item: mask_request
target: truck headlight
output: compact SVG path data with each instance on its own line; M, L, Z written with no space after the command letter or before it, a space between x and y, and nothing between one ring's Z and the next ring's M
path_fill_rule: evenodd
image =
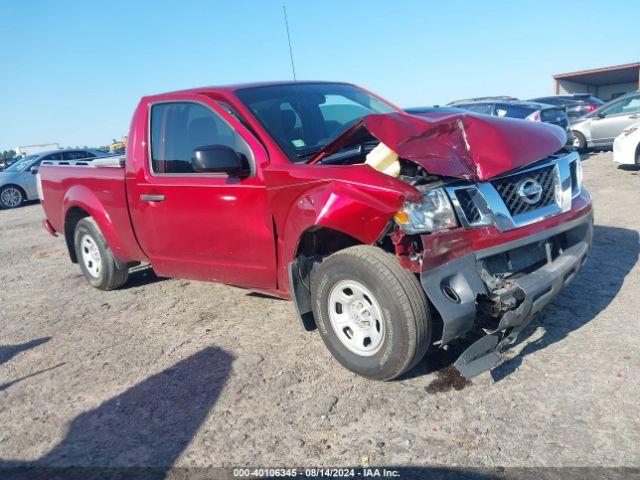
M402 209L393 217L403 231L408 234L415 234L425 232L434 232L440 230L455 228L458 224L453 207L445 190L441 188L435 188L424 192L422 203L405 202Z

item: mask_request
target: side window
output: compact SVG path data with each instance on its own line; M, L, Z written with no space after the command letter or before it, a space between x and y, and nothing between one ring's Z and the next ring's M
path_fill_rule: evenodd
M496 108L496 115L500 116L504 116L514 118L519 118L523 119L534 112L535 109L519 105L511 104L499 104Z
M460 106L460 107L471 111L475 113L490 115L493 113L493 105L491 104L469 104L467 105Z
M251 162L252 157L251 150L242 137L215 112L202 104L191 102L173 102L153 105L151 109L151 165L154 173L165 174L195 174L191 164L194 151L200 147L212 145L223 145L231 148L243 155Z
M630 100L624 105L622 110L624 114L632 114L640 112L640 97L633 97L627 100Z
M81 151L66 151L61 153L64 160L80 160L92 157L93 156L87 153L89 152Z
M622 115L632 114L640 112L640 97L630 97L619 101L602 110L602 113L608 115L617 115L624 114Z
M615 103L614 103L608 107L604 108L602 111L603 114L608 115L616 115L621 113L622 111L624 101L620 101Z
M43 161L53 161L62 160L62 153L53 153L55 154L46 155L48 156L42 158Z

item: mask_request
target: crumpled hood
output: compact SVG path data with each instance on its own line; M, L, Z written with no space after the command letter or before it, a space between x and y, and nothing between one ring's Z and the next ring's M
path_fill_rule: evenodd
M562 128L553 125L524 120L469 114L436 114L413 115L398 112L389 114L373 114L364 117L316 154L308 163L317 163L323 158L351 145L359 143L372 136L385 144L402 158L415 162L432 174L461 178L473 181L484 181L508 171L528 165L556 152L566 144L566 134Z

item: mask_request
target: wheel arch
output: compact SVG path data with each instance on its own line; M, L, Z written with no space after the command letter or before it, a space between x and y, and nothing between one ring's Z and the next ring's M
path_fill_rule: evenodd
M126 262L122 255L125 250L122 240L107 211L102 203L91 190L83 186L77 185L68 190L62 202L63 208L64 230L64 234L70 257L72 262L77 263L73 239L76 225L82 218L90 217L95 221L107 244L115 256L119 261Z
M78 222L82 219L91 216L86 210L78 206L73 206L67 210L64 220L64 236L70 258L73 263L78 263L78 259L75 250L74 239L75 229Z
M338 182L331 182L305 192L293 202L285 217L280 217L281 223L276 222L276 230L281 232L280 254L279 283L290 294L296 305L304 328L308 330L315 329L315 322L311 313L309 281L314 265L323 257L352 246L360 244L373 244L381 238L387 230L394 215L402 205L404 198L400 192L384 189L367 189Z
M311 276L316 266L321 262L323 258L336 252L352 246L363 244L363 242L344 232L330 228L314 225L303 232L298 241L293 259L288 264L288 277L292 300L295 304L301 325L306 331L311 331L317 328L311 305Z

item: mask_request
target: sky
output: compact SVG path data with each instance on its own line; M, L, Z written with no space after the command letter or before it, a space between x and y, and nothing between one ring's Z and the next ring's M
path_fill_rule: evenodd
M135 105L141 96L197 86L288 79L292 77L282 6L286 4L298 80L341 80L364 86L402 107L441 104L460 98L490 95L512 95L524 99L552 93L552 74L640 61L640 3L636 0L602 1L440 1L239 0L121 1L67 0L0 0L0 66L0 151L23 145L57 142L62 146L102 146L126 134Z

